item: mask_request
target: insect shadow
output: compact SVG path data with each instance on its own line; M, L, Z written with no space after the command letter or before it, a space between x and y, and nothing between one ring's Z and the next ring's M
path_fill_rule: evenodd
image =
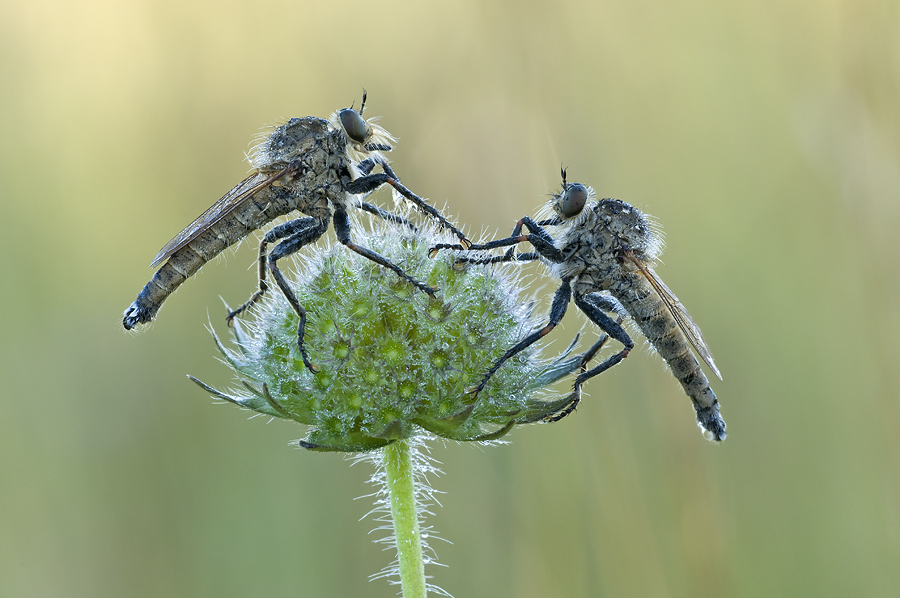
M585 315L611 337L623 344L623 349L577 377L571 394L558 412L546 419L555 421L571 413L580 401L582 384L621 362L632 350L634 343L621 324L626 315L631 317L645 337L662 357L693 403L698 423L707 438L721 442L726 436L726 425L719 413L718 401L692 351L691 346L720 380L721 375L698 328L682 304L652 269L662 251L661 232L638 209L618 199L596 199L593 189L579 183L567 183L563 168L561 193L553 194L545 209L552 217L538 221L526 216L517 222L510 237L468 247L458 244L440 244L430 249L430 256L441 249L482 250L511 247L503 256L460 258L458 263L487 264L503 262L542 260L562 283L554 294L548 324L521 340L500 357L472 392L476 396L505 361L552 331L561 321L572 299ZM516 254L515 246L522 242L529 242L535 251ZM553 227L555 237L543 227ZM530 234L522 234L523 225Z
M366 97L364 90L360 109L346 108L335 113L327 120L311 116L295 118L276 128L255 147L250 157L254 171L165 245L150 265L162 265L124 314L123 324L126 329L151 321L170 294L216 255L278 217L297 211L307 216L277 225L264 235L259 247L259 287L250 299L227 315L228 323L258 301L269 289L268 272L299 317L298 345L304 364L312 371L318 370L309 360L304 344L306 314L276 263L314 242L326 232L332 219L338 240L349 249L396 273L399 277L433 297L437 290L414 278L383 256L353 242L348 209L356 207L389 221L415 228L408 220L363 201L360 197L386 184L458 237L462 246L471 245L465 236L433 207L401 184L382 153L392 150L393 137L371 119L363 119ZM371 173L379 165L383 172ZM277 242L270 252L267 246Z

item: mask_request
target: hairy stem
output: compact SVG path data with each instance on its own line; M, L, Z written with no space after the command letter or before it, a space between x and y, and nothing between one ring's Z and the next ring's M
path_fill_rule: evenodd
M425 598L427 591L424 569L423 555L415 492L415 484L410 442L407 438L390 444L384 448L384 466L396 541L403 598Z

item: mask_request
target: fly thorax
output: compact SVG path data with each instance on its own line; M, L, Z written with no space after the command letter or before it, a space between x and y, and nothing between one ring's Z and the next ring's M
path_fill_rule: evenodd
M615 265L615 256L611 250L613 241L613 237L605 230L594 226L593 218L588 218L582 222L582 226L568 229L558 240L557 247L562 253L564 258L562 263L554 265L553 273L562 278L581 277L585 275L595 278L606 276L605 272Z
M601 199L594 210L600 225L612 235L620 246L631 250L645 259L654 261L661 251L662 240L657 227L639 210L626 202L616 199Z
M325 143L330 129L328 121L316 117L308 116L301 118L292 118L284 124L276 128L267 136L262 139L251 151L250 160L254 167L264 171L286 165L298 158L305 157Z

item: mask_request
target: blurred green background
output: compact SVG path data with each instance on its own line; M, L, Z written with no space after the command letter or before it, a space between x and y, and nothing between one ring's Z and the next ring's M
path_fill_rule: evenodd
M293 116L326 115L370 92L367 111L401 139L391 159L405 184L466 224L473 235L503 232L557 189L561 162L573 179L642 207L662 222L669 242L659 272L700 324L725 378L714 384L730 434L721 447L702 440L688 401L658 358L642 350L586 387L590 394L576 414L555 425L518 428L502 448L436 444L442 505L428 522L453 543L433 542L444 567L429 567L434 582L456 596L896 596L900 590L900 423L898 354L900 261L900 9L897 2L873 0L455 2L232 2L3 0L0 24L0 368L0 596L393 596L396 588L366 579L394 557L371 542L368 498L370 466L287 447L305 432L289 423L252 420L236 408L214 404L185 374L225 387L231 380L204 328L208 315L221 324L220 294L234 305L254 290L253 241L208 267L167 303L158 322L139 336L122 332L121 314L152 274L147 265L162 244L247 174L243 153L262 126ZM561 348L585 320L573 307L550 350ZM534 286L549 295L554 283L535 268ZM381 190L371 200L390 208L389 194Z

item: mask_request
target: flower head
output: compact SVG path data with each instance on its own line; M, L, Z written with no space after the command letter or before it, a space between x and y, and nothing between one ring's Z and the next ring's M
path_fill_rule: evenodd
M242 382L243 388L225 394L191 378L219 398L270 416L291 419L310 426L309 436L299 444L309 449L357 452L371 450L426 431L452 440L492 440L508 432L515 424L541 420L560 408L556 401L543 401L535 392L582 366L582 355L568 356L571 348L551 363L540 360L535 349L520 352L505 363L476 398L469 391L505 351L539 324L531 315L533 301L525 300L517 279L507 267L454 267L454 257L445 253L432 260L427 255L429 247L447 240L431 228L411 229L376 220L369 232L355 225L354 241L383 255L417 279L440 289L433 299L389 271L338 244L304 250L301 270L292 284L299 302L308 311L304 343L318 371L314 373L305 367L297 347L297 315L280 293L270 291L260 303L246 331L235 321L233 348L226 348L216 336L217 345Z

